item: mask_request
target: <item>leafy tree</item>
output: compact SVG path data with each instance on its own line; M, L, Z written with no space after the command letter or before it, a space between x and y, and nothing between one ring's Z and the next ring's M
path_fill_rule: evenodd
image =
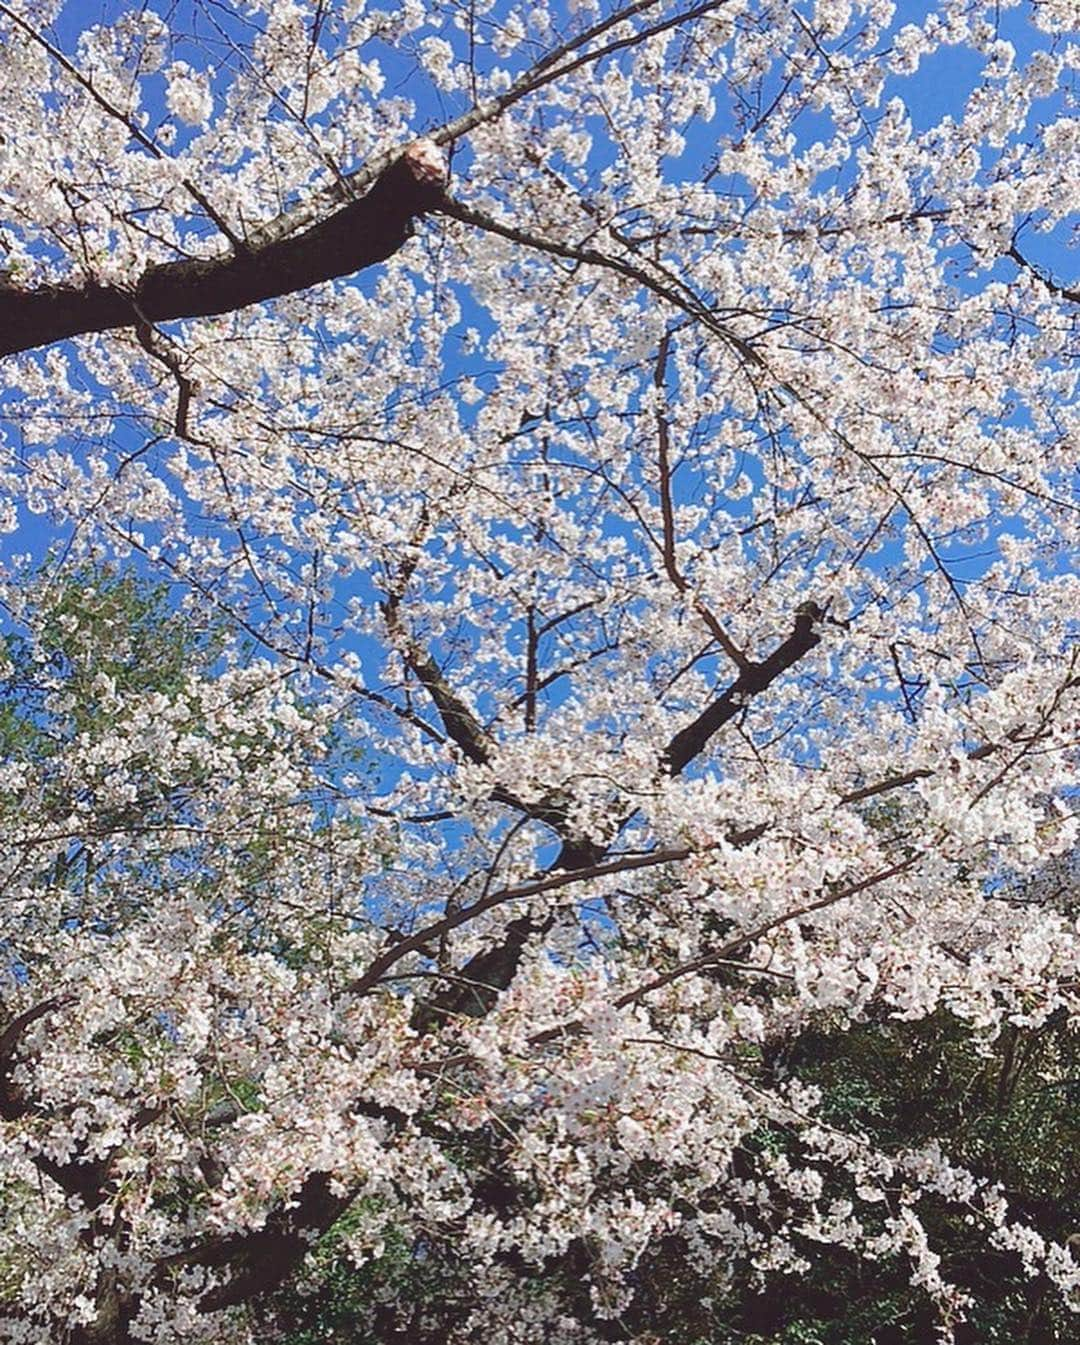
M1057 879L1077 843L1076 287L1060 277L1077 173L1070 2L946 1L924 16L879 0L705 0L367 7L361 0L104 1L92 15L56 0L0 0L1 525L51 565L0 571L9 624L1 737L0 1340L95 1345L284 1339L535 1342L854 1338L1067 1333L1080 1288L1072 1219L1072 1037L1080 974L1075 900Z

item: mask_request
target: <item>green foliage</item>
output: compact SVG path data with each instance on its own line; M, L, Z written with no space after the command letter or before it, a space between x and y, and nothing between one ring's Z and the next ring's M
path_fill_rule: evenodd
M410 1241L386 1214L378 1200L358 1200L315 1245L302 1278L279 1294L271 1310L281 1338L288 1345L380 1345L384 1340L388 1310L380 1306L395 1301L413 1304L419 1312L427 1305L445 1305L455 1297L455 1274L432 1246ZM378 1253L358 1266L349 1248L349 1240L358 1233L368 1242L378 1230Z
M879 1022L856 1026L845 1032L805 1033L771 1063L774 1069L793 1073L823 1089L823 1113L835 1126L864 1133L885 1152L919 1146L935 1138L950 1158L1004 1188L1013 1217L1036 1222L1043 1234L1063 1243L1080 1231L1080 1043L1064 1018L1056 1017L1038 1029L1007 1028L993 1041L981 1040L944 1010L919 1023ZM809 1272L759 1297L747 1284L727 1295L711 1345L733 1340L790 1345L914 1345L934 1339L934 1315L922 1292L908 1284L909 1267L897 1259L871 1263L815 1242ZM952 1208L923 1205L919 1207L934 1246L943 1249L942 1274L973 1297L968 1321L956 1326L958 1345L995 1345L1023 1341L1062 1345L1080 1338L1076 1320L1041 1280L1028 1278L1013 1255L987 1252L985 1238Z
M224 644L224 626L218 622L192 618L170 606L168 586L107 567L82 567L55 579L42 572L27 586L28 597L19 615L23 629L0 637L0 757L7 759L49 754L61 742L81 733L97 734L109 725L109 684L117 694L155 691L167 695L175 694L191 674L208 669L220 655Z
M867 1025L842 1034L803 1037L787 1059L790 1067L825 1090L825 1113L839 1124L856 1124L886 1148L917 1145L937 1136L953 1159L996 1181L1025 1202L1058 1203L1062 1215L1080 1227L1080 1040L1060 1015L1038 1029L1005 1028L994 1042L974 1040L964 1025L943 1011L920 1023Z
M129 801L102 802L97 793L107 791L116 763L105 759L73 781L67 762L72 748L88 751L116 726L118 704L151 693L173 697L189 678L207 672L221 656L225 641L224 627L213 621L190 620L171 605L169 587L107 566L42 571L25 579L9 631L0 637L0 763L12 768L10 789L0 791L0 826L8 815L16 822L31 813L44 823L54 818L60 830L71 829L71 810L93 807L94 823L51 860L39 880L72 893L72 918L90 903L91 884L99 877L107 883L106 851L110 837L154 824L184 781L163 784L151 752L128 757L121 763L135 794Z

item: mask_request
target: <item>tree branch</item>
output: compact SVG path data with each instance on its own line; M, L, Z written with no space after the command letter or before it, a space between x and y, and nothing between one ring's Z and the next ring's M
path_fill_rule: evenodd
M74 997L69 995L48 998L29 1008L9 1021L0 1035L0 1119L13 1120L23 1115L28 1109L29 1104L12 1078L16 1057L23 1035L33 1023L57 1009L64 1007L74 1002Z
M662 553L665 572L678 593L685 597L691 587L680 569L677 561L675 518L671 486L673 471L671 464L671 429L669 419L663 406L672 332L666 330L660 342L654 380L658 401L655 415L657 424L659 493L663 526ZM690 597L695 611L700 615L714 639L742 672L749 671L751 664L730 638L719 621L698 593Z
M249 245L244 252L151 265L131 290L96 283L47 285L30 291L9 282L0 284L0 357L77 335L148 323L229 312L260 301L284 295L383 261L397 251L410 235L413 220L440 203L446 187L446 170L441 154L429 140L414 141L383 171L367 194L298 235Z
M766 689L778 676L796 663L821 641L817 629L824 616L823 611L812 602L805 602L798 608L793 633L764 660L748 664L730 686L688 725L673 736L663 756L670 774L675 777L703 750L713 735L736 715L748 699Z
M503 222L488 213L445 195L436 208L439 213L531 249L581 264L608 270L640 285L699 322L718 336L752 368L764 367L763 357L752 345L716 318L707 305L688 285L664 272L660 279L642 265L609 255L595 248L573 244L536 234L517 225Z
M523 900L593 878L648 868L685 859L695 851L687 845L655 851L645 855L623 856L574 871L548 872L536 879L492 892L463 909L454 912L395 943L374 959L363 974L344 987L343 993L358 994L370 989L403 957L437 941L444 934L473 919L481 913L514 900Z
M669 774L676 777L705 747L713 735L740 711L748 699L759 693L821 641L816 629L825 613L809 601L799 606L793 633L764 660L754 663L744 661L737 679L690 724L672 738L663 756ZM530 895L567 882L614 870L603 862L608 847L591 839L567 834L566 808L534 806L525 810L552 827L564 842L548 874L512 895ZM482 1006L490 1009L499 990L505 989L513 978L527 940L540 928L538 921L526 914L510 922L497 945L477 952L460 970L461 975L491 987L490 1000ZM432 1012L460 1011L462 1004L483 1002L475 989L467 997L457 988L440 995L421 1011L415 1025L422 1030L432 1022ZM454 917L455 926L477 912L478 903ZM441 928L429 929L413 937L423 940L441 933ZM742 844L762 834L756 827L743 835ZM507 792L499 792L503 801L525 808ZM671 858L685 858L689 852L661 852ZM394 949L395 959L406 946L400 942ZM509 894L493 894L495 898L509 899ZM645 863L664 862L650 856ZM361 979L367 981L372 969Z
M1025 257L1013 243L1005 254L1022 269L1035 277L1046 289L1059 298L1065 299L1074 303L1080 303L1080 288L1076 288L1060 285L1046 275Z
M488 123L537 90L621 50L722 8L728 0L709 0L589 50L589 44L614 27L658 6L662 0L635 0L541 58L498 97L484 100L395 155L391 150L318 193L308 204L286 211L234 243L233 252L215 258L177 261L149 266L132 290L94 283L46 285L33 289L0 282L0 357L75 336L152 322L219 314L305 288L387 259L408 239L412 220L439 205L445 193L446 173L437 149ZM46 47L111 115L121 116L58 50ZM196 185L185 180L185 188L226 234L229 228ZM135 137L155 154L162 152L141 133ZM335 212L319 223L319 215L327 210Z
M206 1292L197 1302L200 1313L219 1311L272 1291L287 1278L310 1249L314 1239L336 1221L357 1195L354 1189L335 1195L331 1189L331 1174L316 1171L308 1176L295 1199L281 1204L273 1210L261 1228L205 1241L191 1248L162 1258L155 1266L154 1279L158 1284L168 1284L170 1277L191 1266L230 1269L231 1275L225 1282Z

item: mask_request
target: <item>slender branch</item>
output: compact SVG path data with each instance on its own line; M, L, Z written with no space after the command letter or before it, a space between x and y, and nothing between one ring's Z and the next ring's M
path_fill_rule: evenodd
M135 120L126 115L101 93L99 88L58 48L51 43L28 22L10 9L7 4L0 3L0 13L21 30L47 53L75 82L79 84L107 114L122 124L133 139L159 161L168 161L169 157L152 138L145 133ZM186 176L181 181L188 193L212 221L237 253L246 252L247 247L196 184Z
M919 768L908 772L888 776L872 784L850 791L839 799L840 804L848 804L858 802L916 782L919 780L933 777L937 772L931 768Z
M435 208L439 213L537 251L611 271L644 287L677 309L690 315L716 334L753 367L764 368L764 359L753 346L718 320L692 290L680 283L674 284L668 279L659 279L643 266L612 256L591 247L567 243L537 234L518 225L503 222L486 212L445 195Z
M804 603L798 611L794 631L766 660L743 667L735 681L688 726L672 737L664 755L669 775L676 776L703 750L715 732L737 714L749 698L768 687L771 682L821 641L816 629L824 614L814 603ZM619 869L609 869L602 863L607 847L588 838L567 835L566 807L531 805L531 814L552 827L564 842L552 867L553 875L540 880L542 884L567 882ZM511 922L497 945L476 953L461 971L469 977L490 984L494 992L510 984L528 938L538 930L537 922L527 915ZM524 806L502 790L497 796L519 808ZM414 936L424 942L431 937L431 929ZM744 834L755 838L762 833L756 828ZM451 1002L447 996L438 1001L442 1007ZM672 857L686 858L685 854L671 852ZM461 913L460 920L468 917L468 913ZM535 892L549 890L544 885ZM531 889L523 895L535 895Z
M185 187L232 242L233 255L150 265L131 290L109 284L51 284L32 289L0 282L0 357L77 335L134 325L139 318L152 322L225 313L353 272L391 257L408 238L413 220L439 205L446 186L446 171L436 150L499 116L535 91L604 58L723 7L727 0L709 0L594 48L589 45L612 28L658 6L663 0L636 0L542 57L500 96L482 102L401 151L397 146L375 156L356 173L341 177L302 206L288 210L254 230L247 239L236 238L195 184L185 181ZM137 126L110 105L58 49L47 48L111 115L119 116L137 141L159 158L163 153ZM0 10L40 42L44 41L4 4Z
M196 386L193 380L185 374L181 358L162 341L156 338L155 330L150 323L139 320L135 328L137 337L144 350L156 361L168 370L176 384L178 391L173 431L176 437L185 440L190 439L188 416ZM228 491L227 480L225 486Z
M518 78L507 91L498 97L478 102L462 114L430 132L429 139L439 147L449 146L475 128L496 119L515 103L581 65L599 60L610 53L610 48L599 48L571 66L559 64L567 57L580 50L612 27L660 4L663 0L636 0L543 56ZM323 213L363 194L393 161L396 151L391 149L373 157L354 173L346 175L315 194L305 203L291 207L259 228L256 237L259 242L276 241L307 229ZM655 29L644 29L637 37L638 42L654 35ZM682 22L696 13L691 11L674 21Z
M1072 674L1056 689L1050 710L1041 716L1038 725L1033 728L1026 723L1016 726L1007 732L1001 741L985 743L969 752L967 756L969 761L980 761L997 754L1011 744L1024 743L1023 751L1014 758L1005 769L1009 769L1041 736L1057 708L1064 693L1080 684L1080 678ZM838 802L842 805L858 802L933 777L939 773L938 768L922 767L907 772L893 774L840 796ZM1002 771L984 789L978 797L982 797L1004 777Z
M402 564L392 591L382 607L388 631L409 667L414 673L436 706L447 734L459 747L467 758L477 764L486 764L490 755L490 740L469 708L453 689L432 656L415 642L406 630L400 614L401 601L416 568L419 553L415 552ZM427 521L425 512L413 541L414 547L418 547Z
M654 377L654 385L658 401L656 410L659 490L663 530L662 549L664 569L670 581L680 595L686 595L690 586L678 565L675 541L675 522L672 496L671 439L670 423L662 404L665 388L671 340L671 331L666 331L660 342ZM749 661L733 642L719 621L699 595L693 595L693 607L702 618L713 637L728 656L741 671L747 671L751 666Z
M783 913L739 934L721 946L680 963L666 972L617 997L613 1002L614 1008L624 1008L678 980L717 965L725 965L769 932L784 925L868 890L907 870L924 856L918 852L865 878L825 893L822 897ZM584 1024L578 1019L543 1030L528 1037L529 1045L541 1045L553 1040L580 1033Z
M526 686L524 696L524 720L526 733L535 733L537 718L538 671L538 644L539 640L536 624L536 608L534 603L530 603L527 610Z
M607 56L636 45L682 24L704 16L724 6L728 0L711 0L675 14L650 26L591 50L581 51L584 47L612 28L659 4L662 0L636 0L544 56L514 82L504 94L476 105L432 134L432 139L439 145L448 144L478 126L494 120L513 105L539 89Z
M645 855L624 856L576 870L551 872L533 880L494 891L463 909L454 912L395 943L372 961L365 972L344 987L344 993L362 994L373 986L402 958L440 939L442 935L492 909L512 901L525 900L577 883L604 876L649 868L686 859L695 852L692 847L684 846L653 851Z
M615 999L615 1007L625 1007L680 978L711 966L716 960L725 961L740 953L772 930L861 893L907 870L923 857L921 852L917 852L865 878L828 892L820 898L765 921L754 927L741 933L717 949L688 960L653 980Z
M1005 254L1020 267L1036 278L1045 288L1058 297L1068 300L1074 303L1080 303L1080 289L1060 285L1055 282L1021 254L1014 242Z

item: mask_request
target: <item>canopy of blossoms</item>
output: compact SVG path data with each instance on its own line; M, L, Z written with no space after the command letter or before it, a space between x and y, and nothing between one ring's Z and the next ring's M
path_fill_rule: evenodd
M905 1256L948 1336L967 1299L943 1271L922 1211L945 1204L1080 1306L1080 1264L936 1145L891 1154L821 1117L817 1092L775 1061L804 1027L950 1014L982 1036L1080 1010L1080 933L1071 914L1016 892L1077 841L1077 290L1061 271L1080 158L1072 0L948 0L914 16L885 0L639 0L627 5L260 0L104 5L101 23L59 0L0 2L0 597L32 660L66 576L112 565L168 584L179 620L216 622L221 649L167 684L94 675L77 694L42 654L36 665L49 750L7 751L0 765L0 1341L87 1344L263 1341L257 1305L311 1267L313 1246L336 1226L357 1265L380 1260L391 1238L458 1256L473 1291L439 1327L446 1341L625 1341L643 1264L663 1246L704 1277L791 1275L827 1243L867 1258ZM920 112L919 90L953 82L947 113ZM93 635L69 609L64 637L91 656ZM767 1129L789 1136L783 1151L753 1143Z

